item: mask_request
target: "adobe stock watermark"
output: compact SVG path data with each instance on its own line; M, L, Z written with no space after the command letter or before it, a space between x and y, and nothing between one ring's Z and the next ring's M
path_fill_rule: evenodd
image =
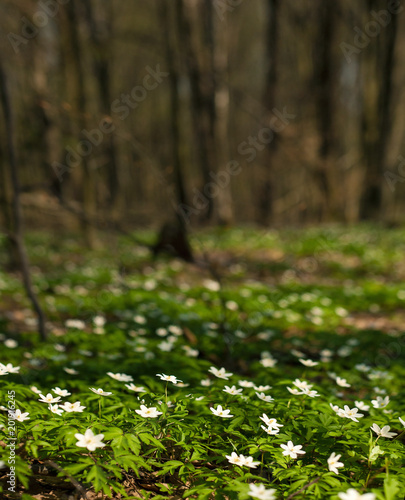
M211 199L218 197L221 191L229 186L232 177L239 175L242 171L242 166L238 160L230 160L223 169L217 172L209 172L212 182L207 182L201 190L193 189L193 194L192 205L180 204L176 206L176 210L186 223L189 224L191 216L199 214L207 208ZM275 108L272 111L273 115L269 121L269 126L260 129L256 136L250 136L239 144L237 150L240 156L245 157L246 162L250 163L257 157L257 153L263 150L269 144L273 141L275 133L279 133L287 127L291 120L295 118L295 114L288 113L285 106L282 111Z
M389 188L391 192L395 192L395 186L398 182L402 183L405 182L405 159L401 154L397 158L398 162L399 162L396 168L397 173L387 170L384 172L384 176L387 182Z
M8 33L7 37L15 52L15 53L19 53L22 45L24 46L29 43L29 41L37 36L40 30L48 25L50 19L54 18L58 13L60 6L67 4L70 0L40 0L38 3L39 8L33 15L31 20L24 16L20 19L22 24L20 35L13 32Z
M15 461L15 452L17 440L17 433L15 415L15 391L11 390L12 391L8 391L7 398L8 419L7 426L7 443L6 447L8 451L8 457L7 464L10 469L9 476L7 481L8 487L8 491L15 493L16 482Z
M85 138L78 142L74 148L70 146L66 147L65 163L53 162L52 167L61 183L65 174L78 166L83 158L87 157L93 152L94 148L99 146L103 141L105 136L111 134L116 128L113 117L116 117L122 121L128 117L131 111L137 108L146 98L149 92L155 89L169 76L169 72L161 71L159 63L154 69L149 66L146 67L146 75L143 77L142 84L134 86L128 94L121 93L120 98L114 100L111 104L111 118L103 118L99 123L98 127L90 130L83 129L80 134Z
M374 360L374 364L387 368L392 365L392 361L398 360L403 354L403 350L405 347L405 335L400 335L395 342L394 339L392 342L384 344L384 351L379 353Z
M401 5L399 0L388 0L387 4L387 8L379 11L371 11L371 15L372 19L365 25L363 30L356 26L353 28L355 35L351 44L344 42L340 43L340 47L344 55L347 62L351 63L353 55L357 55L370 44L371 40L379 35L381 31L381 29L387 27L390 22L391 22L392 16L397 15L403 11L403 6Z
M228 12L233 12L236 8L242 4L244 0L214 0L213 3L215 9L217 14L222 22L225 18L225 13Z

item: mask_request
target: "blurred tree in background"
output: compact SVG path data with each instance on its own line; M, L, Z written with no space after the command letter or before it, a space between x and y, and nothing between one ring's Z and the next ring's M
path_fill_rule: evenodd
M0 4L0 58L10 92L15 125L13 138L21 182L21 202L25 220L33 227L76 229L80 227L89 246L97 246L97 228L160 226L167 218L176 214L183 225L257 223L267 226L335 221L351 223L366 219L395 223L403 221L403 178L401 155L405 132L404 103L405 8L400 1L374 0L186 0L136 0L128 3L114 0L3 0ZM1 224L5 231L10 230L12 194L8 178L7 125L3 119L0 126Z

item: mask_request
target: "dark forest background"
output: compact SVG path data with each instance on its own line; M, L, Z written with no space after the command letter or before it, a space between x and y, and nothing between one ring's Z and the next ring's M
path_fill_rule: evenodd
M405 132L404 108L405 100L405 8L402 2L379 0L129 0L1 0L0 5L0 73L1 101L0 180L1 226L12 234L13 171L18 171L22 213L30 227L81 230L89 245L95 244L97 229L158 227L177 212L182 222L193 225L254 223L266 226L298 225L331 222L355 223L366 219L393 224L403 221L405 160L401 155Z

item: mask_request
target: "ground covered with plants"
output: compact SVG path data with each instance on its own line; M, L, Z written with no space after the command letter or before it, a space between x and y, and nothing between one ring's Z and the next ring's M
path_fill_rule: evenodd
M240 229L203 232L192 237L199 264L188 264L172 259L151 260L148 250L134 246L130 239L104 242L101 250L86 252L74 238L58 239L31 233L28 238L34 283L47 314L50 338L42 343L35 332L35 319L16 274L0 272L0 395L0 485L3 499L153 498L240 499L263 499L402 500L405 495L405 341L404 329L405 279L405 230L356 227L352 229L335 227L297 231L259 231Z

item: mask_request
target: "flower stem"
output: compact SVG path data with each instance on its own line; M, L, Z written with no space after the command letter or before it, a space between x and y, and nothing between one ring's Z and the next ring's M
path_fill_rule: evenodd
M262 450L261 456L261 460L260 475L263 476L264 457L264 453Z
M371 473L371 467L369 470L365 484L365 488L367 488L369 481Z

